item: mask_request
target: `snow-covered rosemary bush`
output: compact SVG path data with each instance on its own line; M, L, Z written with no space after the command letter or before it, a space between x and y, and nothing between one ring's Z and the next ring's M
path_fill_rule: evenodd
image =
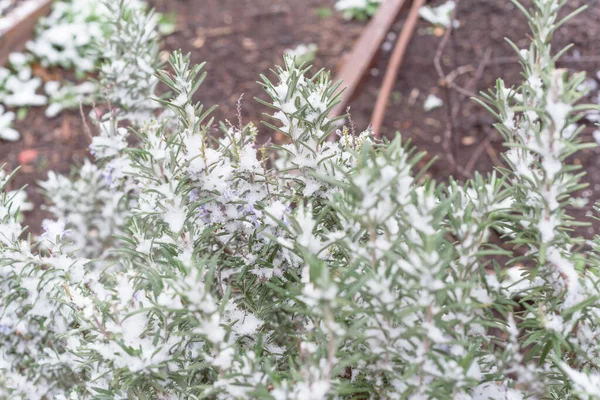
M57 219L43 221L44 233L39 238L25 237L19 214L22 200L15 191L0 195L0 397L22 399L188 399L211 398L318 399L341 398L432 399L600 399L600 321L598 281L600 239L584 242L571 229L579 224L566 213L583 174L567 162L568 156L585 146L578 141L582 75L556 69L549 41L559 24L557 0L534 0L534 9L526 12L535 37L528 50L519 50L526 82L509 90L501 81L485 100L508 144L507 167L464 183L436 184L415 168L421 156L398 138L390 142L375 141L369 131L356 135L345 129L336 132L336 122L327 116L339 99L338 88L322 71L311 77L288 56L272 80L262 77L272 115L265 125L288 136L288 145L263 147L256 142L257 128L252 125L222 125L222 135L214 135L211 111L191 99L206 76L181 53L172 54L169 69L157 75L172 91L153 118L137 122L135 131L119 126L120 115L113 113L100 120L91 148L95 158L70 179L52 174L43 187L55 203L50 210ZM130 147L127 136L136 134L138 144ZM511 271L519 265L523 274L516 279Z
M124 2L105 1L105 6L109 15L114 16L108 22L110 34L104 36L95 47L100 59L107 60L100 66L100 85L107 93L112 105L121 108L121 114L126 113L126 119L135 120L149 118L149 113L156 109L159 104L153 99L158 80L155 75L159 62L159 41L158 18L154 12L146 12L146 2L134 2L129 0Z

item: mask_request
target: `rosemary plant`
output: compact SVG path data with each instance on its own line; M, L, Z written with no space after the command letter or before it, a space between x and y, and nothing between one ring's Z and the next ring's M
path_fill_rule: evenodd
M600 239L584 242L572 229L582 223L567 214L575 191L583 187L583 173L568 163L569 156L587 146L579 140L583 75L557 69L549 40L562 21L557 18L562 1L534 0L531 11L519 6L531 24L533 41L528 49L518 49L524 73L523 85L508 89L502 81L479 101L495 115L508 147L504 169L464 182L436 183L416 169L422 155L398 137L390 141L375 140L369 130L355 135L327 115L339 100L338 87L323 70L311 76L290 57L262 83L271 101L260 101L273 111L264 126L289 136L288 145L257 145L257 128L251 124L222 125L222 135L213 135L211 109L191 100L206 75L179 51L171 56L168 69L155 74L171 91L154 106L148 106L156 81L151 72L157 49L149 18L131 17L125 1L113 4L123 36L109 38L112 58L103 70L105 82L116 81L108 97L124 111L99 118L91 147L94 158L69 179L52 173L42 187L53 204L41 237L26 236L19 214L26 204L17 191L0 194L0 397L15 399L412 399L600 399L600 303L598 287ZM133 38L148 46L132 52L123 51ZM122 127L123 117L132 120L134 129Z

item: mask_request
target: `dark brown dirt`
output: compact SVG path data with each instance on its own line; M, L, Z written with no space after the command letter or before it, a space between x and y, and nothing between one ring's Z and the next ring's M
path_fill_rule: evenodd
M152 4L161 12L177 13L178 31L164 41L164 49L170 51L180 48L191 53L193 62L207 61L208 77L195 99L207 105L220 104L214 115L217 120L237 120L236 104L243 93L242 114L245 121L259 122L267 109L252 99L256 96L267 99L257 82L260 73L269 74L269 69L280 63L284 50L305 43L316 43L319 49L314 66L335 71L361 31L364 23L346 21L333 10L333 0L152 0ZM382 132L390 138L397 131L437 160L429 172L436 179L443 180L452 175L462 179L477 171L488 172L501 163L502 139L491 126L494 121L484 109L455 90L442 87L434 65L434 57L442 38L424 21L420 21L400 71ZM510 85L519 82L520 69L513 52L503 37L508 37L522 47L526 46L529 29L524 18L508 0L459 0L456 17L462 25L453 31L441 57L443 72L468 71L455 79L460 88L473 84L473 93L493 87L496 78L501 77ZM46 121L41 110L30 110L30 118L17 124L25 139L15 144L0 143L0 163L7 162L12 169L18 165L18 153L33 148L39 153L36 159L19 173L12 185L32 184L45 176L49 169L68 173L71 164L79 162L85 157L87 143L78 112L67 113L54 120ZM560 65L575 70L586 70L593 78L600 67L600 24L600 3L595 0L569 0L565 13L587 3L590 9L556 32L555 49L570 43L575 45ZM381 51L351 104L352 118L359 131L368 126L390 52L387 48ZM590 207L575 214L582 216L600 196L600 150L592 149L577 155L576 161L588 171ZM444 99L444 107L428 112L423 111L423 102L430 92ZM444 147L444 134L449 126L452 140ZM34 213L29 219L32 225L39 224L40 214ZM261 140L266 140L273 133L263 126ZM393 27L398 33L403 24L402 16ZM590 128L584 134L585 141L593 141ZM332 11L328 17L323 15L326 8ZM474 71L479 68L482 72L479 77ZM487 53L489 62L482 63ZM444 2L435 0L432 5Z
M503 139L492 126L494 119L479 105L454 89L446 89L439 84L440 79L433 62L442 38L432 35L427 23L422 20L408 50L395 87L394 101L388 109L383 132L389 138L399 131L404 138L411 139L418 149L428 153L424 163L436 156L437 160L430 169L430 174L438 180L453 176L461 179L469 176L475 171L486 173L492 171L494 166L502 165ZM521 82L521 68L512 49L504 38L508 38L522 48L529 46L529 29L526 19L509 0L459 0L456 15L462 26L453 30L447 45L443 50L442 67L446 75L470 66L473 71L459 76L454 83L465 88L475 78L474 94L493 88L497 78L502 78L508 87ZM558 66L576 71L587 71L589 77L596 79L596 73L600 68L600 24L600 2L595 0L570 0L561 13L565 16L587 4L588 9L559 29L555 35L553 45L556 52L571 43L575 46L564 56ZM368 124L387 63L388 55L382 52L373 68L379 76L370 76L352 105L352 115L357 126L362 128ZM572 161L582 166L589 174L583 179L591 186L577 195L589 198L588 206L582 210L571 210L572 215L593 223L587 216L600 196L600 148L594 148L577 154ZM423 102L430 92L444 99L444 107L428 112L423 111ZM589 236L600 231L600 225L596 221L593 227L580 229L579 233ZM592 133L595 129L590 125L581 136L587 142L593 142ZM450 125L452 139L448 148L444 148L444 134ZM474 71L485 66L480 77ZM452 153L456 162L454 166L448 153ZM412 104L411 95L417 94L416 101ZM489 51L489 63L483 60ZM398 32L401 27L400 21L395 28ZM452 117L452 107L457 111Z
M58 117L50 120L45 117L43 108L31 108L23 121L19 121L15 124L22 137L20 141L14 143L0 142L0 166L6 163L6 170L11 171L18 167L20 168L13 178L9 183L9 189L16 189L26 186L26 191L30 200L35 206L33 211L26 213L26 223L31 227L33 232L39 232L41 221L48 216L39 206L45 203L36 182L47 179L47 172L51 170L68 175L74 165L81 165L89 154L88 149L89 141L83 133L83 125L79 111L70 111L64 112Z
M260 79L259 74L265 74L272 78L269 69L281 64L285 50L301 44L316 43L319 49L318 55L313 64L315 73L321 67L335 72L342 54L350 49L354 41L361 33L364 23L344 21L341 16L333 11L334 0L153 0L152 4L161 12L175 12L178 17L178 31L166 39L165 48L170 51L180 49L190 52L194 63L207 62L208 77L196 96L197 100L209 105L218 104L219 108L214 115L218 121L237 120L237 101L243 93L242 114L247 121L259 122L266 109L253 100L254 97L266 98L261 86L255 82ZM328 9L332 15L325 18L319 17L319 10Z

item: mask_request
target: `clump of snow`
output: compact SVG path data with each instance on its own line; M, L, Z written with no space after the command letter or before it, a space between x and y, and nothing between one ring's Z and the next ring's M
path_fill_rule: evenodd
M335 5L335 9L343 13L346 19L363 19L374 14L378 8L382 0L338 0Z
M593 136L597 144L598 143L600 146L600 130L596 130L593 132Z
M26 45L28 51L36 57L44 67L57 66L65 68L73 68L79 73L84 73L93 70L102 54L92 51L93 44L98 42L102 37L106 22L105 21L108 11L104 3L94 0L79 0L75 1L59 1L54 3L51 14L46 17L41 18L36 29L37 33L36 37Z
M290 56L295 59L297 64L308 63L312 62L314 59L318 50L317 44L312 43L310 44L300 44L293 49L286 49L285 54Z
M473 400L520 400L524 399L523 393L518 390L509 388L505 383L488 382L480 385L474 390L472 397Z
M443 100L433 94L430 94L426 99L423 106L424 110L427 112L431 111L435 109L443 106Z
M10 0L0 0L0 15L3 15L6 11L12 4L12 1Z
M365 9L371 3L381 3L381 0L338 0L335 5L335 9L339 11L347 11L353 9Z
M65 109L75 109L81 104L87 104L96 92L96 85L90 82L85 82L78 85L73 84L70 82L63 82L61 87L61 82L55 81L50 81L45 84L44 89L49 98L49 105L44 113L49 119L57 116Z
M0 139L7 141L14 141L19 140L20 136L19 132L12 128L12 124L15 118L15 114L12 112L5 112L4 106L0 105Z
M442 26L448 28L452 26L457 26L458 21L452 21L452 15L456 5L454 1L451 0L437 7L423 6L419 11L419 15L425 20L435 25Z
M600 398L600 377L597 373L589 375L579 371L572 369L570 366L563 362L560 366L567 375L573 384L576 391L582 395L587 395L585 398L594 399Z

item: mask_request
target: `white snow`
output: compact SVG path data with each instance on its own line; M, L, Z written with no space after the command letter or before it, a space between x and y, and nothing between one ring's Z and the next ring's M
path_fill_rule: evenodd
M454 1L451 0L437 7L423 6L419 11L419 15L425 20L435 25L442 26L448 28L453 25L452 16L454 10L456 6Z
M426 112L428 112L432 110L443 106L443 100L433 94L430 94L426 99L424 103L423 107Z

